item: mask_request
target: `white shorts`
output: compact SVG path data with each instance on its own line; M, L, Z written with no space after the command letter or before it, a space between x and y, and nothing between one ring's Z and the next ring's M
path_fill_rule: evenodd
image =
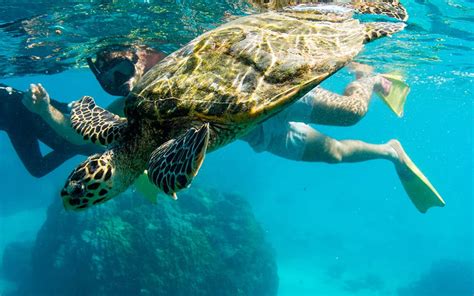
M286 109L265 121L248 134L241 139L245 141L257 152L267 151L286 158L296 160L301 160L305 150L306 140L308 133L313 130L310 126L300 121L308 121L310 117L312 110L311 102L312 96L305 96Z

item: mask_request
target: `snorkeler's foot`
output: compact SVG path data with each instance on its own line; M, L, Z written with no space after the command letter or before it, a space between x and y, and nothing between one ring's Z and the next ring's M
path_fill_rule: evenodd
M425 213L429 208L439 206L437 207L442 207L446 204L434 187L408 156L401 145L398 140L392 140L387 143L396 153L397 159L396 157L395 165L397 173L404 188L414 205L421 213Z
M374 68L373 67L366 64L364 64L356 62L350 62L348 66L350 71L355 74L356 78L356 79L360 79L364 77L366 77L372 74L374 70Z
M404 111L404 105L406 101L407 96L410 90L409 86L403 81L403 76L392 73L387 74L381 74L377 76L378 82L374 86L374 90L377 94L399 118L402 116Z
M380 75L379 76L379 81L374 86L374 90L379 93L385 96L389 95L392 85L391 81Z

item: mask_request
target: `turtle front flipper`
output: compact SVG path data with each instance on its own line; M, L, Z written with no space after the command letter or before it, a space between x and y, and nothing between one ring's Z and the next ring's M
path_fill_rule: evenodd
M372 22L368 23L364 23L365 27L365 31L364 42L367 43L375 40L379 38L387 36L389 37L394 34L398 32L403 30L406 26L406 24L402 22Z
M351 6L356 9L358 13L364 14L385 15L396 19L402 21L408 21L408 15L407 11L403 5L397 0L391 1L377 0L375 1L351 1Z
M162 190L166 194L171 196L176 200L176 192L189 186L201 167L207 149L209 138L209 124L205 123L202 127L197 130L193 128L189 129L185 134L176 139L172 139L158 147L152 154L148 164L148 174L149 180Z
M122 118L96 105L96 104L93 98L85 95L83 98L73 104L71 115L71 123L74 130L83 136L84 140L89 141L95 144L108 145L116 141L120 141L123 137L125 131L127 127L127 118Z

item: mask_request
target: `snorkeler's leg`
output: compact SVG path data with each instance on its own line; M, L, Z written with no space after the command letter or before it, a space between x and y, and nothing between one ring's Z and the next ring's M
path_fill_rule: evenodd
M391 161L395 166L398 175L408 195L418 210L424 214L430 207L439 206L444 206L444 201L429 181L411 160L397 140L391 140L384 144L373 144L355 140L337 140L323 134L306 124L295 122L288 122L285 128L279 120L272 125L273 117L259 126L253 131L242 139L250 144L257 152L266 151L287 159L310 162L343 163L359 162L377 159L385 159Z
M287 159L310 162L325 162L329 163L352 162L358 162L373 159L387 159L395 162L397 157L395 150L388 143L379 145L371 144L356 140L345 140L339 141L323 134L305 123L284 121L286 118L285 110L258 126L251 132L247 135L241 138L248 143L257 152L267 151L271 153Z
M364 117L368 110L368 106L371 99L373 87L377 79L376 77L370 77L357 80L349 84L343 96L329 91L320 87L316 87L308 93L301 99L288 108L288 119L292 121L303 122L318 124L340 126L349 126L354 124Z
M398 160L398 155L389 142L384 144L372 144L357 140L337 140L321 133L314 129L307 129L305 132L304 148L301 160L311 162L341 163L356 162L360 162L375 159L386 159L396 163Z
M303 161L322 161L330 163L341 163L358 162L376 159L386 159L390 161L394 164L400 180L407 194L415 206L420 212L425 213L430 207L443 207L445 204L443 199L428 179L407 155L399 141L395 140L391 140L384 144L372 144L354 140L346 140L338 141L313 130L313 132L307 132L306 145L302 158Z
M285 130L278 131L272 130L270 135L266 135L269 139L265 150L273 154L289 159L301 161L312 162L340 163L345 162L359 162L374 159L386 159L396 163L397 157L396 152L389 143L383 144L371 144L356 140L345 140L339 141L321 133L307 124L296 122L288 122ZM271 131L266 130L267 134Z
M353 125L363 118L367 112L372 95L375 86L381 83L381 76L367 76L356 80L350 83L346 88L342 96L319 87L310 92L307 99L310 103L311 112L309 122L319 124L341 126L348 126Z
M20 133L12 131L8 135L15 150L20 159L27 170L32 176L39 178L44 176L49 173L67 160L73 156L73 154L54 150L45 156L43 156L40 149L38 140L24 132Z
M400 143L396 140L391 140L384 144L372 144L356 140L343 140L339 141L327 136L304 124L291 122L288 126L286 137L272 138L271 144L267 146L267 151L285 158L310 162L343 163L359 162L377 159L385 159L391 161L395 166L397 173L404 188L413 203L420 212L424 213L431 207L440 206L444 206L444 201L431 183L411 160L405 152Z
M264 147L259 147L259 152L264 150L287 159L310 162L342 163L345 162L358 162L376 159L386 159L391 161L396 164L400 161L396 150L393 145L399 141L392 140L384 144L372 144L357 140L337 140L326 135L306 124L298 122L289 122L284 125L271 124L271 122L265 122L261 129L257 129L247 136L242 139L247 141L255 149L256 145L252 142L258 143L265 142ZM257 134L258 140L255 139Z
M395 140L391 140L384 144L376 145L354 140L347 140L339 141L317 132L313 134L308 134L305 150L302 159L304 161L322 161L330 163L336 163L359 162L374 159L385 159L389 160L394 164L400 180L406 192L415 206L420 212L425 213L430 207L442 207L446 204L440 195L428 179L407 155L399 141Z
M302 122L320 124L342 126L348 126L356 123L366 114L375 84L380 83L380 76L372 74L373 68L367 65L352 63L350 66L355 73L356 79L347 86L343 95L334 93L320 87L316 87L287 109L288 121Z
M288 110L288 116L289 120L294 121L337 126L347 126L354 125L365 116L374 91L381 97L398 116L401 116L403 112L403 107L409 88L402 80L400 76L385 74L372 75L372 69L368 66L354 63L352 67L356 75L356 80L347 85L343 95L336 94L320 87L315 88L294 104Z

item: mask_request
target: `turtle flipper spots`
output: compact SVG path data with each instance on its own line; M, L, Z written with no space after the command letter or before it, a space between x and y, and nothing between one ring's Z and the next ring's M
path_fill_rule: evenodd
M209 124L205 124L201 128L197 130L193 128L189 129L186 133L177 139L173 139L163 144L155 150L152 154L148 164L148 179L168 195L176 199L176 192L189 186L194 178L197 174L202 163L206 152L209 139Z
M89 140L95 144L108 145L116 141L120 141L123 137L125 131L127 127L127 119L118 116L96 105L92 97L84 96L82 99L74 103L71 113L71 120L72 126L75 130L77 132L83 136L84 140Z
M380 0L375 1L352 1L351 6L356 9L358 13L364 14L385 15L396 19L402 21L408 21L408 14L404 6L397 0L390 1Z
M283 9L287 10L297 6L297 9L305 9L309 7L337 7L341 8L343 7L353 9L358 13L363 14L385 15L405 22L408 18L408 13L399 0L373 0L369 1L351 0L347 1L333 0L249 0L248 2L255 7L261 10L274 10L279 11ZM324 8L318 12L322 13L325 9ZM329 13L334 11L325 10Z
M389 36L393 35L393 34L403 30L406 26L406 24L402 22L395 22L397 23L389 22L372 22L368 23L364 23L365 27L365 38L364 36L365 43L367 43L382 37Z

